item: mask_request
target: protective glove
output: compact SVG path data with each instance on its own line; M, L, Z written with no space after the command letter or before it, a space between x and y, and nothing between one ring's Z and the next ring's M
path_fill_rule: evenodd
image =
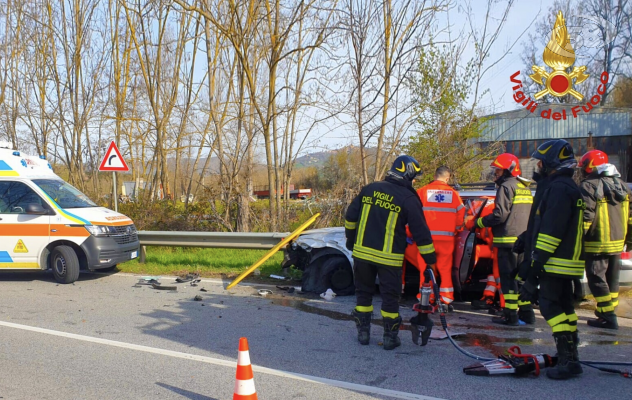
M411 245L415 243L414 242L412 238L412 237L407 236L406 239L407 243Z
M527 301L533 304L538 304L539 297L538 280L537 278L533 278L529 277L527 281L522 284L519 290L519 301Z
M522 282L524 282L529 275L530 275L531 269L531 260L527 259L526 259L521 262L517 268L517 271L511 271L513 272L517 272L517 273L514 278L516 280Z
M512 252L518 254L520 254L524 253L525 245L525 241L524 243L523 237L524 233L518 236L518 237L512 248Z
M345 246L349 251L353 251L354 245L355 240L353 239L348 238L347 237Z
M519 267L515 267L510 273L511 280L512 279L521 282L524 280L518 275L519 271Z
M540 261L533 260L530 268L531 268L525 281L519 288L519 301L528 301L534 304L538 304L539 294L538 286L539 284L539 277L543 269L543 265Z

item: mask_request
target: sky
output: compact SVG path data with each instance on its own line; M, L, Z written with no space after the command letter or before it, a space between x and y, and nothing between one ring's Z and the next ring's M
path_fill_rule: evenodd
M521 60L521 55L523 48L523 42L527 40L530 31L534 30L535 22L545 18L548 11L548 2L519 0L514 3L508 15L507 21L489 57L488 64L492 63L504 56L500 62L489 70L481 82L483 90L489 90L489 94L482 99L481 106L494 113L513 110L517 107L513 97L512 85L509 77L517 71L524 71L526 67ZM487 0L472 0L472 8L479 4L482 6L479 10L474 9L474 20L481 28L484 23ZM457 20L453 25L466 24L467 20L463 11L455 14ZM473 50L463 56L465 60L473 55ZM496 15L500 15L501 7L496 7ZM517 40L516 44L509 51L510 46Z
M527 39L530 29L534 30L535 21L545 18L544 14L548 12L549 2L540 0L516 0L508 15L508 19L501 34L491 52L488 63L492 63L504 56L502 60L486 73L481 83L481 92L488 89L488 93L484 96L480 104L489 114L512 110L516 108L510 81L510 76L517 71L526 69L520 57L523 47L522 42ZM458 31L469 24L464 6L466 2L462 0L456 0L454 8L450 10L449 14L443 13L439 20L439 26L451 26L452 36L458 36ZM338 129L334 129L323 133L316 147L323 149L333 149L356 143L358 138ZM471 4L474 24L479 27L483 27L487 5L487 0L471 0ZM468 60L475 54L471 43L463 56L463 60ZM504 4L498 4L494 9L493 16L500 16ZM311 145L302 152L311 152L315 150ZM508 53L507 51L516 40L518 41ZM492 20L491 24L495 27L498 23Z

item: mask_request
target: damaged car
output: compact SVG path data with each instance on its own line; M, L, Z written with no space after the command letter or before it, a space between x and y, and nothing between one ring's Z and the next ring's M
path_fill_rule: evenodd
M353 263L352 252L346 249L344 227L334 227L305 231L284 248L284 258L282 266L286 272L292 266L302 272L302 290L306 292L321 293L330 288L338 295L353 295L355 290L353 278ZM473 232L465 231L458 232L455 237L455 248L452 275L456 300L466 301L481 298L487 281L487 276L493 272L493 258L491 228L477 229ZM477 215L492 211L494 204L495 190L488 186L483 190L465 190L459 192L467 211L467 215ZM624 286L632 285L632 262L630 248L621 255L621 265L620 284ZM410 264L406 263L404 271L405 288L408 293L416 293L419 287L419 271ZM575 286L575 299L580 300L589 293L585 277Z
M353 279L353 263L352 252L345 248L345 227L333 227L306 231L287 245L284 251L283 269L286 270L293 266L302 272L302 290L306 292L322 293L330 288L338 295L352 295L355 290ZM453 280L456 294L465 299L476 295L480 296L485 287L487 275L491 274L493 263L491 258L482 257L488 254L481 247L492 244L487 242L482 232L472 232L461 232L456 236L455 257L453 269ZM477 213L483 207L493 206L494 190L480 190L478 191L465 191L460 193L468 214ZM419 287L419 272L412 264L407 264L405 270L405 286L407 290L416 292Z

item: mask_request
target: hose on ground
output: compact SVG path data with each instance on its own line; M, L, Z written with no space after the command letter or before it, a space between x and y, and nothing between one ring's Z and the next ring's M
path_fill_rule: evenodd
M580 361L581 364L606 372L614 373L622 375L626 377L630 377L632 376L630 372L604 367L599 367L604 365L609 366L632 366L632 362L622 362L600 361ZM456 349L463 354L478 361L493 361L498 358L491 358L479 356L469 352L460 347L453 339L450 334L447 325L445 314L441 311L440 318L441 324L449 340ZM440 303L440 291L435 279L434 272L430 269L426 270L429 275L432 282L433 290L436 301Z
M445 332L447 337L454 347L460 352L466 356L474 359L478 361L493 361L497 358L491 358L479 356L469 352L463 349L454 341L449 332L444 312L440 312L440 318L441 324ZM433 271L430 269L425 270L430 276L432 283L436 303L440 305L440 292L437 284L435 278Z

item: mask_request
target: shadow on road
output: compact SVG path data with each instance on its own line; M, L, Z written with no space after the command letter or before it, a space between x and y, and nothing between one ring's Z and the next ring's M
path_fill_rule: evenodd
M18 282L24 282L37 281L57 283L51 270L42 271L44 270L22 271L24 270L16 271L3 270L0 274L0 282L9 282L13 281ZM104 274L112 274L115 272L103 273L94 273L81 271L77 282L97 280L102 278Z
M239 338L248 337L252 364L279 370L385 388L402 389L400 371L385 371L384 365L433 365L433 374L444 377L440 381L448 387L455 376L461 381L475 381L459 371L473 361L459 355L447 341L433 341L426 347L411 346L408 332L401 333L403 345L394 351L384 351L380 346L382 330L380 326L373 325L370 346L361 346L357 344L355 326L347 315L353 307L353 299L336 298L332 303L306 297L273 289L274 294L263 297L257 294L257 287L236 289L229 292L214 287L203 293L199 288L179 286L177 295L161 292L162 307L142 314L152 321L139 327L143 334L155 336L209 352L211 357L236 360ZM466 335L458 340L461 345L478 354L486 356L501 354L511 345L519 344L528 352L545 352L553 354L555 349L549 326L540 318L535 326L521 327L513 329L491 326L489 315L468 312L469 304L461 303L456 307L467 313L450 313L447 323ZM582 324L582 352L592 359L610 358L632 347L632 328L624 327L614 332L588 328ZM426 388L420 383L407 384L405 392L426 393ZM553 387L549 381L540 381L543 387ZM580 395L581 389L577 386L571 395ZM184 299L179 295L186 290L188 299ZM194 297L200 295L202 300L194 302ZM598 379L604 379L608 375L600 374ZM255 380L261 379L255 371ZM436 316L434 325L439 326ZM152 290L145 288L133 290Z
M193 392L183 389L166 384L160 382L156 382L156 386L157 385L178 394L188 399L197 400L220 400L218 399L206 396Z

